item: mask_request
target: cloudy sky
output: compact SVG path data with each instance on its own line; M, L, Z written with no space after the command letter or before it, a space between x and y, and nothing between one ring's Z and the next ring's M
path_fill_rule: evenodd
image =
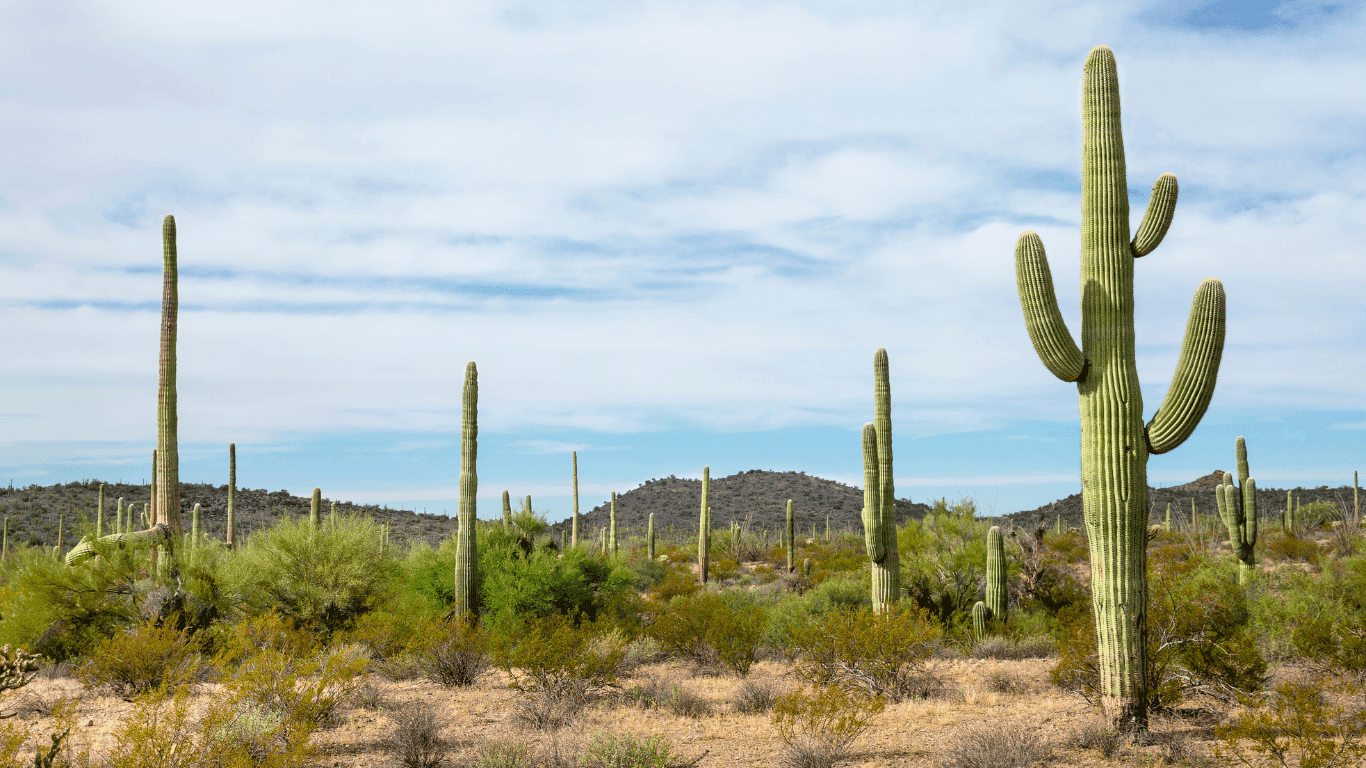
M478 362L480 516L494 516L504 487L556 520L569 514L570 450L578 450L583 509L656 476L722 476L749 469L797 470L861 486L859 427L872 416L872 352L890 351L898 496L973 496L987 512L1015 512L1077 491L1079 428L1075 387L1052 379L1030 348L1014 288L1012 246L1021 230L1039 230L1048 247L1065 319L1077 332L1081 69L1090 47L1110 44L1119 62L1134 226L1155 177L1173 171L1182 185L1175 221L1163 245L1136 265L1138 360L1147 415L1163 400L1192 298L1200 279L1217 275L1228 289L1228 340L1211 410L1190 442L1148 463L1152 484L1171 485L1232 465L1234 437L1247 435L1253 471L1262 487L1341 485L1366 466L1366 52L1363 2L668 2L46 2L11 0L0 5L0 430L0 481L146 480L154 441L162 215L175 214L180 232L179 414L183 481L227 482L227 443L238 443L240 485L454 513L463 367Z

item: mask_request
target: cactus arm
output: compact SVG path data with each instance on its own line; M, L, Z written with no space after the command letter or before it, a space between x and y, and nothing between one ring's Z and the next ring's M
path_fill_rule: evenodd
M1015 259L1017 287L1028 333L1035 350L1046 368L1061 380L1071 382L1079 380L1085 371L1085 359L1066 326L1058 306L1050 270L1042 241L1036 232L1028 231L1021 234L1016 244Z
M879 601L885 606L894 606L900 597L900 572L895 503L889 362L886 349L879 347L874 357L875 391L875 417L878 471L880 484L881 525L882 547L885 555L872 572L873 605L876 611Z
M1211 278L1202 282L1193 301L1181 353L1173 379L1165 399L1144 430L1150 454L1163 454L1182 444L1194 430L1206 411L1214 391L1225 339L1225 293L1221 281Z
M68 566L78 565L95 556L118 549L136 550L164 545L171 546L171 529L167 524L161 523L144 530L126 533L114 534L96 539L86 536L66 554L65 561Z
M867 554L870 560L875 563L881 562L885 557L884 539L881 529L880 481L878 477L877 438L875 424L865 423L862 434L862 440L865 482L862 516Z
M1242 487L1244 520L1245 528L1245 541L1248 548L1249 562L1252 562L1252 551L1256 544L1258 532L1258 519L1256 495L1256 482L1254 478L1248 477Z
M1178 186L1176 177L1169 173L1164 173L1155 181L1142 222L1131 244L1134 258L1139 258L1153 251L1160 243L1167 232L1172 220L1178 196Z
M472 620L477 612L477 591L478 587L476 526L477 474L476 470L477 448L477 366L471 360L467 365L462 398L461 470L459 480L459 505L458 509L459 529L457 535L456 561L454 584L453 613L457 618Z

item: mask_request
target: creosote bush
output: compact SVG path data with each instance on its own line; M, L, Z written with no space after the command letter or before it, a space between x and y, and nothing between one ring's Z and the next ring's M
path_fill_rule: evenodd
M441 628L441 633L427 648L422 657L427 676L445 687L464 687L472 685L487 672L490 666L490 659L488 634L482 626L465 621L450 621Z
M1244 697L1245 713L1234 722L1216 727L1215 736L1221 741L1214 750L1217 756L1229 756L1246 765L1255 765L1250 758L1253 752L1285 768L1343 768L1360 765L1366 751L1366 710L1353 710L1328 700L1331 693L1360 693L1352 688L1345 691L1321 681L1315 683L1293 682L1280 683L1268 696Z
M921 610L908 608L877 615L866 609L833 612L790 633L795 656L796 675L805 680L896 701L927 696L937 692L941 684L927 664L940 639L940 630Z
M1032 768L1047 756L1047 747L1038 736L1036 728L1019 723L998 721L978 724L959 733L953 742L942 768Z
M131 699L153 689L164 686L172 690L197 681L202 665L199 644L184 631L143 624L115 634L97 647L87 662L78 668L77 677L88 687L108 686L115 694L126 699Z
M770 680L763 680L747 679L741 683L737 691L734 706L736 711L746 714L761 714L771 711L777 699L782 693L782 689L774 682Z
M811 690L801 689L779 697L774 704L772 720L784 745L779 763L787 768L830 768L846 756L852 743L869 727L873 718L884 710L885 704L881 697L871 697L861 692L851 692L838 686L818 686Z
M653 624L647 631L657 639L666 652L687 660L703 670L723 665L739 676L745 676L755 661L767 622L767 614L761 607L743 602L739 595L723 595L709 592L689 597L678 597L658 610Z
M433 709L420 705L408 705L394 713L392 729L384 740L387 747L397 758L402 768L438 768L445 763L449 747L440 735L440 726Z
M545 617L505 618L490 628L489 647L495 664L513 676L512 687L527 692L537 692L555 698L570 696L585 696L615 684L625 652L624 642L604 643L598 640L608 636L609 628L605 624L559 615Z

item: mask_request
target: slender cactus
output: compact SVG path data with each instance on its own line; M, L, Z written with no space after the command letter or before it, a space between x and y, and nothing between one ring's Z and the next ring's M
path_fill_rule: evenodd
M803 576L807 578L811 577L812 563L811 558L804 558L803 563Z
M202 533L202 519L201 504L195 503L192 509L192 521L190 545L191 549L196 548L199 544Z
M980 640L987 636L987 626L990 610L983 601L977 601L972 608L972 618L974 634L977 639Z
M458 512L459 528L457 539L453 610L455 615L473 621L477 613L478 575L477 569L476 510L477 481L476 466L477 442L477 370L475 362L471 361L467 364L462 401L461 470L459 484L460 499Z
M1258 520L1255 479L1250 477L1245 441L1241 435L1236 440L1236 457L1238 477L1238 487L1234 486L1232 476L1225 471L1221 485L1217 487L1216 500L1220 516L1227 528L1234 555L1239 560L1239 583L1246 586L1256 575L1255 548L1258 530Z
M6 562L8 558L8 539L9 517L5 517L3 524L3 538L0 542L0 562Z
M701 583L706 584L708 580L709 560L710 532L711 523L710 518L709 495L710 486L709 465L704 467L702 481L701 499L698 540L698 560Z
M322 501L320 488L315 487L312 493L310 502L309 523L311 528L316 532L321 526L321 505Z
M787 570L789 574L795 572L795 543L794 515L793 500L789 499L786 506L786 522L787 548L786 550Z
M656 557L656 547L655 532L654 513L650 513L648 518L647 531L647 558L653 561Z
M502 528L504 532L510 531L512 523L512 512L510 502L510 492L505 489L502 494Z
M235 443L229 443L229 478L227 504L227 516L225 541L228 548L233 550L236 546L236 536L235 532L236 522L235 512L236 476Z
M608 553L607 531L607 527L603 526L600 530L599 542L600 554L602 557L606 557Z
M527 494L525 497L524 510L529 516L532 512L532 502L531 495Z
M1164 528L1168 531L1171 531L1172 527L1172 504L1169 502L1167 506Z
M825 540L830 543L831 539L830 516L828 514L826 517L825 532Z
M1354 501L1354 521L1356 526L1360 527L1361 521L1359 498L1359 494L1358 471L1354 471L1353 495Z
M1082 343L1079 349L1061 317L1042 241L1034 231L1024 232L1018 239L1015 256L1017 283L1029 338L1044 365L1061 380L1077 384L1081 417L1081 472L1084 519L1089 535L1093 611L1097 628L1101 703L1117 725L1146 731L1150 680L1144 657L1147 640L1146 536L1148 515L1146 466L1148 455L1166 453L1184 442L1200 421L1212 397L1224 342L1225 298L1222 283L1207 278L1196 291L1177 368L1165 399L1148 425L1143 425L1143 405L1135 359L1133 282L1135 260L1151 252L1161 242L1171 222L1177 196L1177 178L1165 173L1156 181L1141 225L1131 241L1117 71L1112 50L1098 45L1086 59L1083 89L1082 249Z
M105 484L101 483L99 489L97 504L96 527L95 536L98 538L104 536L104 518Z
M57 538L56 551L59 552L62 550L63 540L64 513L59 513L59 524Z
M119 497L116 502L115 519L115 524L114 533L121 533L125 532L125 522L124 517L125 513L124 506L124 501L122 497Z
M1007 614L1007 568L1003 534L998 526L992 526L987 535L986 560L986 605L993 618L1003 622Z
M609 541L610 553L615 556L619 553L616 507L616 492L612 491L610 499L610 522Z
M577 451L571 452L572 466L572 484L573 506L570 543L571 547L577 547L579 536L579 501L577 467Z
M1195 498L1191 497L1191 524L1193 532L1198 533L1199 531L1199 521Z
M335 529L338 522L337 511L337 501L331 501L330 503L329 520L328 520L330 528Z
M894 607L899 598L899 567L894 493L890 409L889 365L885 348L877 348L874 360L875 388L875 421L864 425L862 438L865 482L864 501L862 516L867 554L871 562L871 598L874 611L882 612Z
M180 500L177 431L178 427L176 387L177 369L176 348L177 342L178 289L176 235L175 219L168 214L163 221L163 284L158 394L157 405L158 455L155 521L168 524L178 541L183 533L180 512Z

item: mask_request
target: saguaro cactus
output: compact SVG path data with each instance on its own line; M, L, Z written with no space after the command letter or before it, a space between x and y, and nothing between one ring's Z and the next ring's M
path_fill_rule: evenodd
M104 536L104 517L105 485L101 483L99 489L97 504L96 526L95 533L96 538Z
M979 641L987 635L987 624L990 611L983 601L977 601L972 608L972 619L974 634Z
M320 488L314 487L310 501L309 523L311 528L316 531L321 527L321 505L322 501Z
M1172 505L1169 501L1167 507L1164 526L1167 531L1172 531Z
M1007 613L1007 568L1003 534L998 526L992 526L987 535L986 560L986 607L991 611L991 617L1003 622Z
M812 562L810 558L804 558L803 563L803 576L809 578L811 574L812 566Z
M174 217L168 214L163 221L163 284L157 418L158 440L157 444L158 456L156 480L155 522L163 522L169 525L177 541L182 535L178 466L176 371L176 357L178 302L178 288L176 228Z
M1359 494L1358 471L1354 471L1353 495L1354 501L1354 521L1358 528L1361 524L1359 498Z
M894 496L890 404L889 365L886 348L877 348L874 360L875 388L875 421L864 425L862 434L865 486L862 516L867 554L871 562L871 598L874 611L882 612L895 605L899 598L899 563Z
M0 562L7 561L8 557L8 529L9 517L5 517L3 524L3 538L0 542Z
M708 581L710 530L711 525L709 501L709 465L704 467L702 481L698 542L698 559L701 582L705 585Z
M1282 519L1282 527L1285 532L1290 533L1294 531L1294 505L1293 492L1287 489L1285 510Z
M1255 575L1256 560L1255 555L1258 521L1255 479L1249 476L1249 468L1244 437L1240 436L1236 440L1236 455L1238 478L1238 488L1234 486L1231 474L1224 472L1222 483L1216 488L1216 501L1220 516L1227 528L1235 557L1239 560L1239 583L1244 585L1250 582Z
M611 554L616 555L619 553L616 508L616 492L612 491L610 499L610 512L609 545Z
M573 508L571 530L570 545L575 547L578 545L579 531L579 503L577 469L577 451L571 452L572 464L572 482Z
M654 522L654 513L650 513L648 518L647 531L647 558L653 561L656 557L655 527Z
M172 532L167 524L157 524L145 530L110 535L96 539L86 536L66 554L65 561L68 566L75 566L99 554L117 549L128 549L133 551L144 548L163 546L168 547L172 546Z
M502 528L505 532L511 530L512 513L510 503L510 495L509 491L505 489L502 493Z
M1138 233L1130 240L1127 178L1121 131L1119 90L1115 58L1108 47L1093 48L1084 67L1083 107L1082 228L1081 238L1082 344L1078 349L1059 311L1042 240L1030 230L1019 236L1015 253L1017 285L1030 340L1045 366L1060 379L1077 384L1081 417L1081 472L1084 519L1089 535L1093 607L1097 630L1102 704L1120 726L1146 728L1149 681L1143 652L1146 642L1146 535L1148 514L1146 468L1148 455L1168 452L1183 443L1201 419L1212 396L1224 342L1225 294L1219 280L1205 279L1195 295L1176 372L1165 400L1146 426L1142 420L1142 400L1135 360L1133 279L1134 261L1156 249L1170 225L1177 197L1177 178L1167 173L1157 179Z
M477 603L478 576L477 571L476 508L477 486L476 462L477 446L477 404L478 398L477 369L474 360L467 364L462 401L461 472L459 482L460 497L458 511L459 528L457 538L453 609L455 615L473 620L478 608Z
M234 549L236 544L235 527L236 463L235 458L235 443L229 443L229 479L226 516L227 514L225 541L229 549Z
M787 566L787 571L791 573L795 572L795 538L794 515L793 500L789 499L786 506Z
M529 516L532 512L532 499L530 494L526 494L524 502L524 512Z

